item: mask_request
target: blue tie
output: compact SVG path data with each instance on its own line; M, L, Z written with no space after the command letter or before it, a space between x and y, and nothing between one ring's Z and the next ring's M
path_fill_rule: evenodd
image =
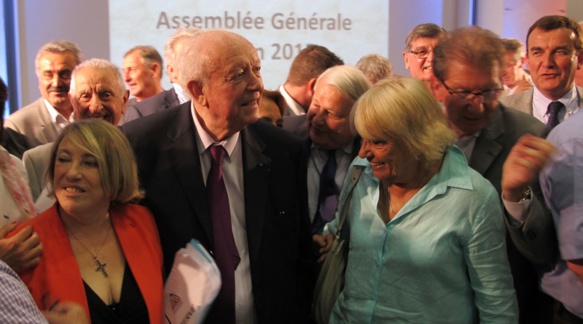
M318 200L318 205L312 226L312 232L313 234L321 232L322 229L325 224L333 219L338 205L338 198L339 190L335 182L335 177L337 168L337 164L335 154L335 150L328 150L328 158L324 166L320 175L320 180Z
M554 101L549 104L547 111L547 113L549 116L547 123L547 124L551 129L558 125L560 123L559 118L559 112L565 107L564 104L558 101Z

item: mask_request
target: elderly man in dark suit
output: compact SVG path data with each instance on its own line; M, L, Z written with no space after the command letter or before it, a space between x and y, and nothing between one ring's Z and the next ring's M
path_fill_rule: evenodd
M217 30L204 32L187 40L178 63L181 86L190 93L192 101L122 126L136 153L141 181L146 193L144 203L152 210L158 226L164 254L166 274L170 271L175 253L194 237L211 252L221 272L222 288L209 313L206 323L301 323L306 321L309 311L313 278L308 221L300 163L303 150L299 140L282 130L258 119L258 107L263 89L260 60L253 45L239 34Z
M179 28L175 33L170 36L165 45L164 52L164 60L166 63L166 69L169 79L172 83L172 89L164 91L142 101L128 105L123 119L125 123L182 104L189 100L189 96L185 91L178 83L178 70L176 66L177 57L186 39L196 35L202 30L195 27L189 28Z
M544 16L535 22L529 29L526 42L527 50L527 59L534 87L527 90L501 99L502 103L532 115L552 127L573 115L583 104L583 88L575 86L575 77L583 62L583 31L580 25L573 19L563 16Z
M358 98L372 86L362 72L356 68L344 65L328 68L317 80L314 87L314 95L309 109L307 113L307 132L309 136L304 142L305 147L310 152L306 161L308 191L309 214L312 225L312 234L319 234L326 223L333 219L338 203L338 195L343 184L349 165L357 155L360 148L361 140L350 128L350 115L353 107Z
M433 88L438 98L443 98L444 110L449 122L457 137L456 143L465 153L470 166L491 182L503 198L508 198L501 188L502 166L512 147L522 135L527 134L543 137L547 135L548 128L532 116L500 104L498 100L503 88L504 47L500 38L490 31L476 27L454 30L434 48L433 68L436 79L433 84ZM506 241L507 249L519 305L520 323L544 322L550 318L552 302L548 296L540 292L537 275L532 265L516 248L510 239ZM548 213L541 203L542 199L540 187L537 183L533 188L534 195L528 189L520 193L521 204L527 201L532 204L531 213L538 214ZM515 213L514 209L506 208L505 212Z

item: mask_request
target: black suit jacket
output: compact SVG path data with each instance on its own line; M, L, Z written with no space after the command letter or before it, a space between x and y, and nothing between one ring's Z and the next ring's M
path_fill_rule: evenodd
M309 137L307 126L308 121L307 119L307 115L295 115L291 116L283 116L282 128L287 131L295 135L301 139L305 139Z
M304 152L300 141L274 126L260 120L241 131L246 227L251 269L252 288L258 323L300 323L306 321L309 310L314 279L313 270L314 261L310 252L311 241L303 191L305 185L300 177L301 161ZM212 254L214 247L209 207L198 154L194 123L189 102L142 119L139 123L130 123L121 127L135 150L141 183L146 195L143 203L151 209L156 220L161 239L166 273L170 271L176 251L181 248L192 238L198 239Z
M172 89L162 92L144 100L143 101L134 103L128 106L124 115L124 123L126 123L139 118L153 114L157 112L165 110L172 107L180 105L180 103L175 91L173 87Z
M476 141L469 163L470 167L477 171L492 183L500 195L501 193L501 181L503 165L511 149L522 135L529 134L545 138L549 131L548 127L533 116L499 104L489 125L482 130ZM520 317L520 323L546 323L552 312L550 298L541 292L539 287L537 270L525 256L519 252L513 240L508 237L507 242L508 257L513 277L519 305ZM541 202L544 201L538 182L532 186L534 194L532 198L533 202L528 217L549 213ZM520 234L525 240L536 240L536 237L530 237L529 233ZM507 219L507 227L510 233L514 232L512 226ZM550 248L550 252L557 247Z

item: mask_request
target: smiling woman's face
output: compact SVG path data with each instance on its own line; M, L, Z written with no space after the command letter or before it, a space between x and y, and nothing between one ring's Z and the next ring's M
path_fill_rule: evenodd
M60 207L66 214L79 217L85 213L108 208L110 203L104 192L102 184L97 160L94 156L78 147L65 137L59 145L56 156L54 171L54 191Z

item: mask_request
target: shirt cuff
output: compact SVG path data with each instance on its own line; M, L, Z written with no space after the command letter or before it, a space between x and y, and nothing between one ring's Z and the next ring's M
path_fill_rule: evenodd
M507 217L513 225L521 225L525 222L531 207L532 203L532 199L525 199L518 202L512 202L505 200L503 194L501 196L504 207L507 212L511 217Z

